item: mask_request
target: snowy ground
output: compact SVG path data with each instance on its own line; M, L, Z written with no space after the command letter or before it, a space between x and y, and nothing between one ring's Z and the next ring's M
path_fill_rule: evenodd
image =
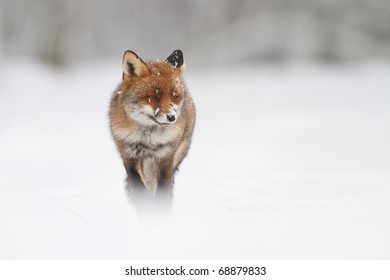
M0 71L0 259L169 259L390 259L390 65L372 65L337 68L306 66L248 69L200 72L187 70L187 84L192 92L198 108L198 120L192 147L176 178L173 206L168 217L153 220L140 218L128 199L124 187L124 170L109 134L107 112L110 95L121 77L120 63L103 63L64 70L55 70L35 63L3 61Z

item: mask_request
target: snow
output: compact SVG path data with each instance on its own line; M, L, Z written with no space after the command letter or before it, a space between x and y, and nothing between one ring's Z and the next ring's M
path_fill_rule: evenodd
M0 223L0 259L316 259L388 259L390 255L390 147L390 84L388 76L390 65L371 64L337 68L308 65L296 65L283 68L264 67L229 70L187 71L185 77L197 106L198 117L191 149L176 176L173 202L170 210L154 217L146 216L131 202L125 189L125 172L109 132L107 114L110 97L121 77L120 63L103 62L60 70L26 60L22 61L4 61L0 83Z

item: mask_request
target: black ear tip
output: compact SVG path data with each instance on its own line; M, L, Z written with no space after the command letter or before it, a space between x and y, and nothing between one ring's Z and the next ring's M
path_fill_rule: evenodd
M173 50L173 54L180 55L178 56L183 56L183 52L179 49L178 49L174 51Z
M182 66L184 62L183 54L181 50L177 49L178 50L173 51L171 55L165 60L173 66L173 67L178 68Z

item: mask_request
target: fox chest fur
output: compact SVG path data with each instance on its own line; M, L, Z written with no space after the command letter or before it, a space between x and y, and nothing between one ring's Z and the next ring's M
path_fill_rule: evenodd
M133 121L129 120L116 123L115 119L112 124L116 127L111 131L116 142L121 155L125 159L141 159L147 157L153 157L159 160L163 160L172 156L183 138L185 130L185 125L180 117L176 123L166 127L160 127L156 125L152 126L142 126Z
M182 53L178 50L171 54L166 61L145 63L134 53L130 51L125 52L122 65L123 71L122 83L117 87L111 99L109 115L111 133L121 156L132 188L144 188L150 192L155 193L159 187L171 188L175 171L188 152L195 123L195 106L182 78L184 63Z

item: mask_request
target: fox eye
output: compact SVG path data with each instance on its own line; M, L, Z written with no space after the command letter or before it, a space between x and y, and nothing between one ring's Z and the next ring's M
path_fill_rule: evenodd
M173 95L172 97L172 101L174 101L178 99L180 97L177 95Z

